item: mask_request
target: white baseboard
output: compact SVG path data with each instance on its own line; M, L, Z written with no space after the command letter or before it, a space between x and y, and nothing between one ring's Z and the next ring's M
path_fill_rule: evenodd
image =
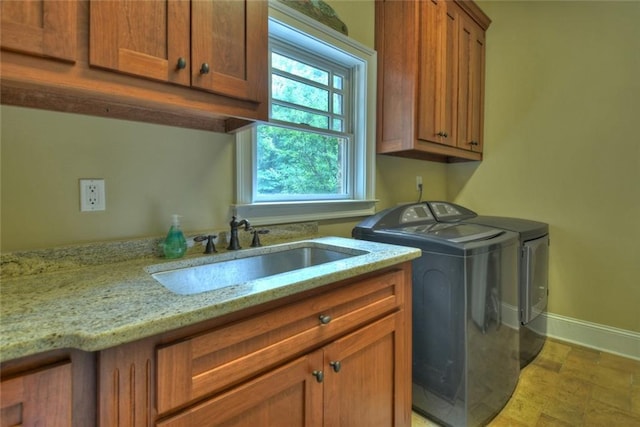
M547 336L556 339L568 342L633 359L640 361L640 333L589 322L559 315L551 313L546 313L541 316L546 316L547 324Z

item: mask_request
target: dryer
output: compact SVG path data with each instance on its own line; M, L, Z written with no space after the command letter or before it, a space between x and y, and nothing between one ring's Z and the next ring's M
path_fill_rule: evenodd
M516 386L519 374L518 340L519 326L517 322L505 322L505 307L517 306L518 297L517 292L518 234L511 231L460 221L473 217L474 213L461 207L435 203L420 203L390 208L364 220L353 229L354 238L415 247L422 250L421 257L412 261L413 356L412 401L414 410L442 424L457 426L470 426L483 425L500 411L507 402ZM436 210L441 218L437 221Z
M520 362L522 368L532 361L542 348L547 337L547 306L549 289L548 284L549 247L550 243L548 224L525 219L491 216L477 216L466 220L467 222L484 225L515 232L519 235L520 256L519 269L519 319L521 324L520 331Z
M435 218L438 222L450 222L463 221L469 223L479 224L518 233L520 250L518 267L519 271L518 290L518 305L508 310L510 322L520 322L520 364L522 368L532 361L542 348L547 337L547 307L548 295L549 235L548 224L526 219L492 216L479 216L469 209L452 203L440 201L428 201Z

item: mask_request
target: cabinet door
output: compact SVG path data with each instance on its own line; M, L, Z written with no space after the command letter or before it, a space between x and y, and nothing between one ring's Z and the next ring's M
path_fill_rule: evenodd
M137 0L104 0L90 2L90 65L106 68L128 74L184 85L190 85L190 62L189 58L190 44L189 20L190 4L188 0L141 1Z
M267 88L268 29L267 25L268 17L267 3L262 0L220 0L216 1L192 1L192 21L191 25L192 39L192 86L238 99L259 102L266 102Z
M157 427L180 427L203 426L245 427L266 426L309 427L323 426L322 413L322 384L311 374L322 365L322 352L318 351L302 357L282 367L265 374L250 382L237 387L219 396L191 408L177 415L157 423Z
M2 426L14 426L18 425L31 426L41 425L51 427L71 426L72 418L72 382L71 363L65 363L60 365L32 372L2 381L0 386L2 395L0 415L0 422Z
M399 311L332 343L325 349L325 424L329 426L355 426L382 427L410 425L411 403L410 392L411 372L410 368L411 356L406 338L408 332L403 330L403 311Z
M40 56L51 57L73 62L76 58L76 35L77 1L39 0L35 1L11 0L4 0L0 2L1 12L1 31L0 35L2 48L28 53Z
M484 32L473 20L461 14L460 24L458 28L458 56L459 60L458 71L458 124L457 145L461 148L482 153L483 127L483 122L485 47Z
M428 0L421 3L420 68L420 81L418 131L418 139L426 141L455 146L456 136L456 116L457 62L457 28L459 16L450 6L450 2L446 2L442 0Z

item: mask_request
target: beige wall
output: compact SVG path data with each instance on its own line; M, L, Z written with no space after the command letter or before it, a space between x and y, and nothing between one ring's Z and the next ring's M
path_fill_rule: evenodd
M537 219L552 225L550 312L628 330L640 331L638 312L640 297L639 245L640 231L640 147L637 128L640 94L639 36L636 23L640 21L639 2L480 2L493 21L488 34L485 143L486 157L482 163L445 165L378 155L376 194L381 208L415 199L415 175L423 175L426 199L450 199L483 213ZM233 136L175 128L9 107L1 107L1 250L6 251L54 246L90 241L159 235L165 232L171 212L181 213L186 230L226 229L229 204L233 202L234 153ZM348 26L352 36L368 46L373 46L373 1L329 1ZM102 213L79 213L78 178L105 177L107 185L107 211ZM355 221L323 221L321 231L327 234L348 235Z
M4 251L41 248L86 242L162 235L168 229L171 213L183 214L183 226L186 231L222 230L227 228L230 204L234 202L235 152L233 136L171 127L13 107L1 106L0 110L1 128L1 205L0 248ZM425 181L426 193L430 198L444 198L446 190L443 165L381 157L377 173L379 208L415 199L415 175L422 175ZM373 47L374 4L369 1L336 2L337 13L348 25L351 36L369 47ZM105 178L107 210L103 212L85 213L79 212L79 178ZM349 221L326 221L321 223L322 234L349 236L356 219Z
M448 195L450 199L484 214L529 218L549 222L551 230L550 312L561 315L629 330L640 331L640 137L638 131L640 110L640 2L501 2L481 1L480 5L494 21L487 34L485 145L485 160L480 164L449 165L447 173Z

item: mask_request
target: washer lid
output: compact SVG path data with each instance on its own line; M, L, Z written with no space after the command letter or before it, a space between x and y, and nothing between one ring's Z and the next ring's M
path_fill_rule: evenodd
M450 224L444 223L435 223L435 224L404 227L396 229L397 231L408 234L423 235L448 241L454 243L462 243L476 241L487 240L505 233L504 230L497 229L475 224L461 223Z

